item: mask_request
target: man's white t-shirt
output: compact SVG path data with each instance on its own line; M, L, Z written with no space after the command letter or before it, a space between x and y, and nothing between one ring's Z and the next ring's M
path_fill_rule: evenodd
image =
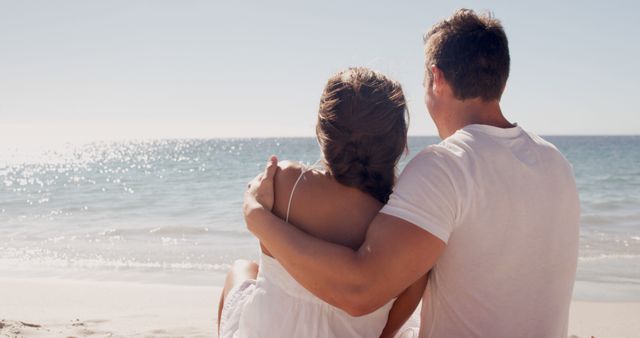
M553 145L519 127L504 129L483 125L468 125L437 145L429 146L412 159L401 175L387 205L382 212L408 221L436 236L448 245L431 271L427 288L423 298L420 337L567 337L568 313L576 271L579 234L579 201L571 165Z

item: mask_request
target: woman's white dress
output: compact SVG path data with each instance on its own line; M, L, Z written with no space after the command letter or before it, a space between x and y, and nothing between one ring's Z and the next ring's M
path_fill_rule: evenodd
M261 253L259 273L256 280L248 280L230 290L224 302L220 325L220 338L274 338L297 337L305 338L352 337L378 337L386 324L389 312L393 304L393 300L370 314L358 317L354 317L316 297L293 279L277 260ZM303 175L303 170L293 190Z

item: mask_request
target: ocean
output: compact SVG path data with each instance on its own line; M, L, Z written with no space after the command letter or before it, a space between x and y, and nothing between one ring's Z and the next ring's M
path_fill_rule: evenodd
M247 182L262 170L269 154L277 154L279 158L314 163L321 154L314 138L262 138L258 139L199 139L69 143L43 146L0 146L0 277L45 277L173 284L220 285L231 262L239 258L257 259L258 255L257 242L245 228L241 212L242 196ZM640 136L551 136L546 138L561 150L574 167L582 208L579 264L574 298L590 300L640 300ZM409 137L409 155L401 163L400 168L422 148L439 141L437 137Z

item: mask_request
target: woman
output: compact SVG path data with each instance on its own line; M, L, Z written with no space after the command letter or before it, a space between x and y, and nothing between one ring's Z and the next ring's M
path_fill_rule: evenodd
M316 131L322 154L322 168L307 167L293 162L281 162L275 178L275 196L274 213L300 229L325 240L357 249L364 240L368 225L389 197L395 180L395 169L399 159L406 149L407 131L407 112L405 99L400 85L380 73L364 68L352 68L336 74L329 79L321 98ZM426 276L420 279L395 299L372 313L358 317L354 317L316 297L295 281L263 246L260 265L248 262L236 262L227 277L219 309L219 337L392 337L409 317L419 302L426 284Z

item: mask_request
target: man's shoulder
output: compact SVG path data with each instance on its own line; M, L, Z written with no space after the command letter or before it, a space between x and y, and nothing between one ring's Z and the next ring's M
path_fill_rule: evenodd
M450 174L458 170L463 169L468 165L469 152L472 151L464 140L454 139L450 137L436 144L432 144L424 148L412 158L407 166L417 166L432 170L436 170L441 169Z
M408 162L407 167L413 167L417 166L424 167L448 167L448 162L450 162L453 155L453 152L444 145L441 141L441 143L430 145L424 148L419 152Z
M524 134L530 139L538 146L548 148L557 151L559 151L555 145L546 139L535 133L530 131L524 131Z
M561 150L557 148L555 144L544 138L534 133L530 132L526 132L527 136L528 136L543 155L542 155L545 161L551 161L565 167L570 168L571 164L561 151Z
M440 143L427 146L414 156L407 164L399 178L400 181L411 181L416 184L428 182L443 184L447 182L453 185L458 185L467 181L470 162L464 150L453 144L446 142L440 142Z

